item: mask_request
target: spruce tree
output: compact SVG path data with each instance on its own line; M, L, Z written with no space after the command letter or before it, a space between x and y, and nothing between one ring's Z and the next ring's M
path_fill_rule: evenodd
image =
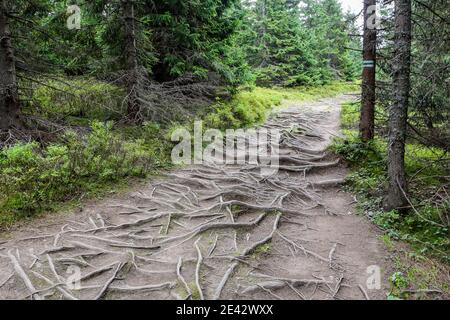
M314 62L311 53L310 41L304 29L302 29L301 22L299 16L299 1L293 0L276 0L272 1L262 0L258 0L255 4L249 7L247 22L249 29L247 33L248 49L247 51L249 62L255 69L258 84L263 85L268 85L291 86L305 84L311 83L311 72Z

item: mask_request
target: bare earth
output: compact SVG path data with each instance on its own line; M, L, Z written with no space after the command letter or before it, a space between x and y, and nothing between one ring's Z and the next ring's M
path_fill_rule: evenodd
M159 181L153 181L141 190L90 204L82 211L62 216L52 215L0 237L0 299L260 299L386 299L386 282L387 253L375 227L363 217L356 215L354 197L342 190L340 185L347 172L346 168L325 151L334 135L338 135L340 103L356 98L348 94L307 104L293 104L281 110L266 123L265 127L283 129L280 171L269 177L260 175L260 168L251 165L195 166L172 172ZM381 290L369 289L366 285L370 265L381 268ZM81 271L81 282L74 281Z

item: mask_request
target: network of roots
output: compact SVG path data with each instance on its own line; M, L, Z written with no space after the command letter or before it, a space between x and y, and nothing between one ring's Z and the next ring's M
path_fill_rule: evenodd
M302 288L327 291L331 297L341 284L340 267L333 255L337 245L331 245L329 255L321 255L308 248L308 244L296 241L279 231L282 224L295 224L300 231L308 226L298 220L316 214L333 215L321 201L320 191L324 188L342 182L334 180L311 182L308 178L311 171L337 165L337 161L328 160L324 148L316 148L324 139L319 132L319 120L327 117L327 111L315 112L299 112L299 108L288 108L272 116L264 126L268 129L281 129L279 171L269 176L261 174L261 168L254 164L230 165L205 164L193 166L170 173L159 182L155 182L126 198L107 201L99 208L81 213L78 221L69 220L45 233L38 231L26 238L12 240L0 245L0 268L11 271L0 278L0 295L7 298L32 299L113 299L135 298L158 299L201 299L246 298L256 292L269 298L278 297L276 291L281 288L288 288L300 298L305 298ZM264 255L275 237L284 243L294 255L300 254L331 269L337 276L331 279L317 276L302 279L281 277L275 272L260 267L255 261L259 255Z

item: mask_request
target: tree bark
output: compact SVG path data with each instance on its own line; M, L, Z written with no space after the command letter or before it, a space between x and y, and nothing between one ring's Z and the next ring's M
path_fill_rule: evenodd
M14 52L12 44L9 22L9 18L7 14L6 0L0 0L0 131L6 130L18 126L19 122L18 116L20 109L18 95L17 80L16 73Z
M124 51L126 67L128 75L127 76L127 91L128 95L127 104L127 115L129 120L133 122L142 122L142 118L138 92L139 76L139 68L137 47L136 42L135 13L134 0L122 0L122 9L125 22L124 25L124 42L125 46Z
M411 0L395 0L395 26L394 47L395 55L393 63L393 88L392 86L394 100L389 111L389 136L388 159L388 165L389 187L388 194L385 200L385 209L390 210L407 206L407 200L406 198L407 186L404 160L405 152L405 145L407 122L408 105L410 89L411 44Z
M376 85L375 75L376 73L376 50L377 32L375 26L369 25L370 17L373 13L369 11L370 7L376 5L376 0L364 0L364 24L363 47L363 61L362 84L362 98L360 120L359 130L361 139L366 142L374 138L375 101L376 97L375 89Z

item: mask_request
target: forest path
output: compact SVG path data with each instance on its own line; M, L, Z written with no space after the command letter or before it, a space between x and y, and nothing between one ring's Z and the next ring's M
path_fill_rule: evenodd
M282 130L280 153L280 171L270 176L262 176L260 167L247 164L222 166L198 165L171 172L161 180L151 182L141 190L87 205L83 211L61 216L52 215L42 219L31 228L22 227L6 236L0 236L0 299L184 299L325 299L384 299L387 282L384 273L387 253L375 227L363 217L355 215L355 199L340 187L341 180L347 175L347 169L326 152L326 148L339 130L340 104L356 98L350 94L307 103L293 103L282 109L265 124L265 128ZM368 290L366 280L379 267L381 271L381 290Z

